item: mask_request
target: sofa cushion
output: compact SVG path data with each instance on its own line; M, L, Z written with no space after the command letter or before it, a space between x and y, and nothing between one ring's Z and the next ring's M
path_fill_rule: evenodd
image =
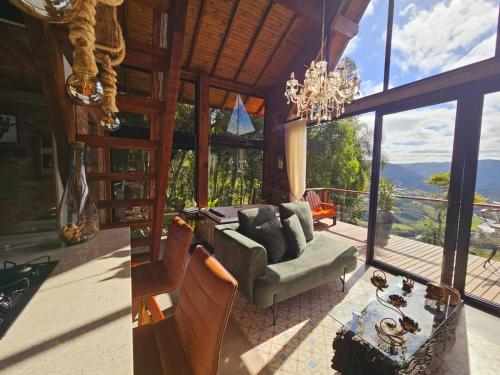
M275 218L256 227L256 231L257 237L255 240L262 245L263 245L266 250L268 259L268 263L272 264L276 263L282 259L285 254L286 250L286 241L278 218L274 217Z
M299 220L301 225L307 242L313 240L314 236L314 230L312 214L310 206L308 202L295 202L291 203L284 203L279 206L280 217L282 221L287 219L296 214Z
M343 275L344 269L346 273L353 272L356 268L358 254L357 249L348 242L320 235L316 235L314 239L307 244L306 248L299 258L268 265L266 274L256 279L254 287L253 302L257 307L267 307L272 305L274 294L279 302L334 280Z
M295 214L289 218L282 221L282 225L283 233L287 243L287 254L290 259L293 259L299 257L305 249L307 244L303 230L297 215Z
M258 242L257 239L256 227L261 225L274 219L276 219L276 214L273 206L265 206L245 209L238 211L239 228L238 231L242 234Z

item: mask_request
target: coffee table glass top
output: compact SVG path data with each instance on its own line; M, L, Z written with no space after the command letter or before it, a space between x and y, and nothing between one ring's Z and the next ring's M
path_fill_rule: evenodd
M382 305L376 298L376 288L370 284L364 296L353 301L340 303L328 313L331 317L375 348L395 365L399 367L406 365L413 355L461 305L453 306L446 303L441 303L425 298L426 286L416 282L411 293L402 292L402 276L389 279L389 287L378 294L382 299L392 294L397 294L404 297L408 304L400 310L419 324L420 331L413 333L408 332L404 335L406 342L401 346L391 346L377 334L376 325L384 318L391 318L398 323L396 327L400 328L399 320L401 316L398 312Z

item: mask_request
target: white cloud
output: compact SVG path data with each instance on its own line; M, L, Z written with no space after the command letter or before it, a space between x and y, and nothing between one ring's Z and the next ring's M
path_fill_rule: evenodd
M371 0L364 14L364 17L367 17L373 14L374 12L374 8L378 0Z
M445 71L460 67L476 62L492 57L492 52L495 51L496 33L493 33L489 38L485 39L480 43L473 48L469 53L461 58L457 61L450 61L444 65L443 71Z
M441 1L429 9L424 9L421 3L412 3L402 10L407 17L395 22L393 34L393 49L396 54L393 60L404 73L414 68L421 73L427 74L444 70L449 64L464 58L464 61L474 61L488 53L484 48L490 45L484 45L479 49L474 47L484 41L496 27L498 16L498 1L492 0L453 0L449 1ZM463 57L468 51L473 54L468 57ZM493 50L490 50L488 55L492 56Z
M403 163L451 161L454 136L456 109L455 103L447 103L398 113L384 116L383 125L383 137L382 150L391 163ZM479 159L500 159L500 92L486 95L483 108L482 128ZM373 123L372 115L366 115L371 121L366 123Z
M403 163L445 161L450 161L452 152L453 142L453 132L455 121L455 105L438 105L384 116L383 127L383 138L382 149L391 163Z
M485 95L481 130L481 134L479 158L482 159L500 159L500 92Z
M362 76L361 75L360 93L360 97L368 96L382 91L383 86L383 82L375 82L371 80L362 81Z
M350 41L344 51L344 56L352 56L352 54L356 51L359 46L361 41L361 37L358 35L353 38Z
M399 15L403 17L410 16L414 15L416 13L417 9L416 5L414 3L410 3L403 9L399 12Z

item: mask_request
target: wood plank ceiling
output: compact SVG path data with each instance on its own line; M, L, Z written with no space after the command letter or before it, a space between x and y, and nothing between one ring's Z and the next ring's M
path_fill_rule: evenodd
M310 0L305 4L296 6L294 1L278 0L188 0L188 6L182 58L182 67L184 72L206 72L210 76L232 83L249 87L258 92L262 92L262 97L252 96L242 96L248 112L255 115L264 115L264 96L280 80L284 68L291 65L311 33L318 33L318 22L307 16L308 14L321 15L322 0ZM130 50L130 45L152 45L153 19L154 10L149 6L156 2L141 0L127 0L121 8L121 15L124 29ZM149 71L128 66L121 69L119 82L121 91L136 95L149 95L152 82L151 75ZM211 87L209 102L212 107L231 109L235 103L236 93L221 88ZM195 97L191 85L182 84L179 94L179 100L194 103ZM341 0L329 1L330 12L336 12ZM295 13L301 8L305 9L301 15ZM168 10L168 2L163 6Z

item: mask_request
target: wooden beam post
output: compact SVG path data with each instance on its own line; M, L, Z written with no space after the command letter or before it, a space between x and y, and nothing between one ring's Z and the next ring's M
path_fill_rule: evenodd
M196 184L196 199L199 207L208 207L208 183L209 161L209 151L208 144L209 140L210 122L209 95L209 78L207 73L201 71L196 87L196 103L195 107L196 111L196 130L197 134L196 141L196 173L197 177Z
M34 59L39 72L39 77L41 81L50 116L53 122L54 133L57 145L58 155L59 173L64 184L69 172L69 143L75 140L76 132L74 121L74 117L73 106L70 100L65 94L65 79L63 53L52 30L50 25L27 15L24 19Z
M160 244L163 225L166 190L170 165L177 99L180 84L181 66L181 59L183 47L187 10L187 0L173 0L170 5L168 16L168 40L167 59L163 75L163 102L160 115L160 137L161 147L158 153L157 168L158 172L157 185L157 198L156 207L154 211L153 229L152 258L159 259L160 251Z

